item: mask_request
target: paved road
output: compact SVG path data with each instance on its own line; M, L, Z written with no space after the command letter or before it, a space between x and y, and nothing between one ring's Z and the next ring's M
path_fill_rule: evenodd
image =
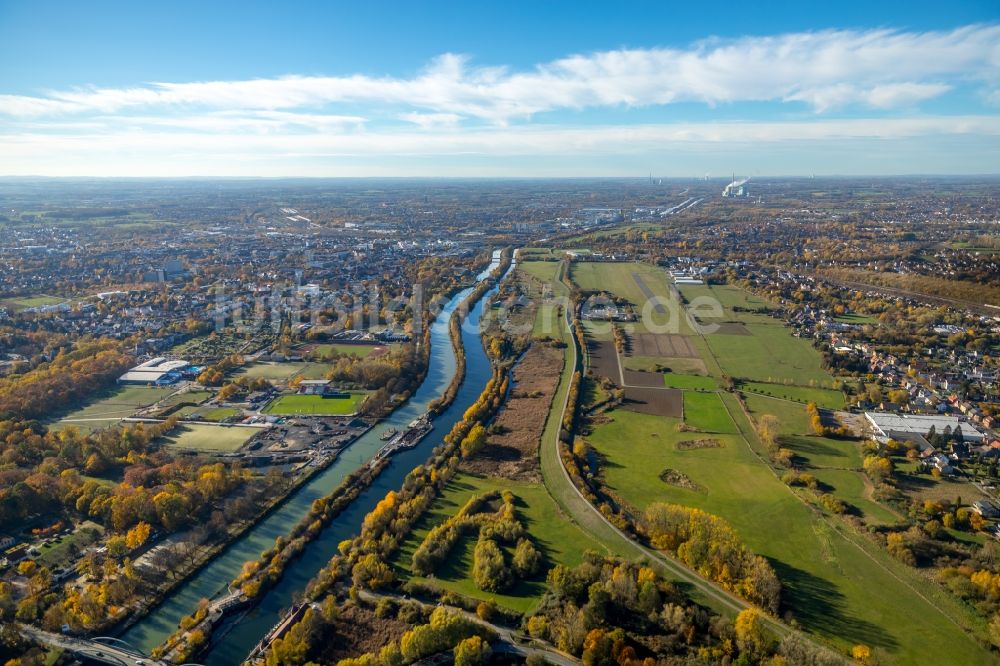
M112 645L101 642L47 632L28 625L20 625L19 629L24 636L44 644L62 649L80 658L115 666L169 666L166 662L153 660L138 651L125 646Z
M372 602L385 598L389 598L400 602L405 601L417 603L425 607L430 608L441 606L478 624L487 627L497 634L497 639L492 646L495 652L515 654L525 658L533 654L541 656L549 663L559 666L579 666L580 661L574 657L560 651L546 643L531 638L510 628L483 620L475 614L458 607L429 604L419 600L411 599L398 594L378 592L367 590L359 590L359 596L367 601Z
M656 295L646 283L638 272L632 272L631 275L633 279L648 301L654 303L654 312L661 314L667 314L667 309L662 303L662 298Z

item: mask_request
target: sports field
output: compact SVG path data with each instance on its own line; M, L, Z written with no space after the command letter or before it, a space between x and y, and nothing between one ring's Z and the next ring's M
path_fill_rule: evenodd
M38 295L40 296L12 298L0 300L0 306L6 307L16 312L31 308L41 307L59 304L65 302L67 299L45 295Z
M199 406L185 406L172 414L184 418L189 418L196 417L201 420L219 422L229 418L241 414L240 410L233 408L218 407L214 408Z
M149 406L175 392L177 388L165 387L121 386L115 388L96 399L58 418L58 426L73 425L85 432L90 432L110 426L123 418L130 417L140 408Z
M678 450L678 441L698 439L699 433L677 432L678 420L618 410L611 412L612 421L597 427L587 440L608 461L602 466L605 483L639 510L654 501L668 501L698 507L729 520L754 551L769 558L784 586L783 605L803 627L846 649L859 643L887 650L898 663L992 663L992 656L949 621L942 611L963 619L965 615L956 602L920 580L917 576L835 520L826 520L804 503L756 457L740 434L711 435L723 446ZM691 488L665 483L660 476L665 469L676 470L692 481ZM732 396L723 396L731 411L734 407Z
M269 362L257 362L237 369L232 373L232 377L247 377L253 379L259 378L278 383L286 383L297 376L306 379L319 379L324 377L330 368L330 364L314 362L287 362L283 363Z
M260 430L256 428L188 423L181 423L168 435L162 439L167 445L187 450L200 451L211 453L222 453L235 451Z
M334 353L341 355L353 356L361 358L366 358L376 353L381 354L389 350L390 346L380 345L356 344L329 343L331 344L317 344L311 353L316 354L320 357L326 357Z
M271 381L286 382L305 369L308 363L302 362L275 363L273 362L258 362L239 368L232 373L233 377L247 377L253 379L261 378Z
M352 392L349 396L344 398L313 395L282 395L264 407L263 413L278 415L347 415L357 413L368 393L362 392Z
M492 477L488 478L463 473L456 476L445 488L441 497L436 500L403 542L393 564L401 578L431 582L443 588L469 597L494 601L497 605L525 613L536 605L544 591L545 571L556 564L575 566L581 562L583 553L587 550L602 551L601 547L562 514L541 484ZM520 581L512 588L501 595L477 589L472 579L473 551L477 536L470 535L461 539L443 567L436 572L432 581L411 574L410 569L413 553L431 528L455 514L472 495L508 489L516 495L517 516L528 530L534 543L544 555L543 571L530 581ZM504 545L508 559L512 554L512 549Z

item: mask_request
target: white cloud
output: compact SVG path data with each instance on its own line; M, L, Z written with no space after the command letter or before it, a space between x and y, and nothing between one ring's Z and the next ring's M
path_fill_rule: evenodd
M178 176L241 176L480 175L621 175L644 170L652 164L669 164L673 175L740 163L755 165L772 164L783 172L845 173L984 172L994 170L1000 143L1000 116L952 116L895 119L877 118L783 122L680 123L664 125L585 127L557 127L538 125L463 130L410 128L404 131L364 131L304 133L166 131L156 132L114 131L54 134L40 132L0 135L0 175ZM838 162L829 160L831 153L848 154Z
M185 155L223 159L244 154L314 157L385 156L414 155L430 156L478 154L516 156L621 154L665 150L682 145L694 146L709 144L756 146L850 139L900 139L925 136L962 135L1000 137L1000 116L950 116L895 119L862 119L798 122L745 122L589 127L553 127L541 125L478 129L459 132L447 130L426 130L308 134L160 132L127 131L79 134L28 133L1 135L0 174L22 173L18 161L48 155L60 160L91 155L149 155L171 160Z
M241 132L260 133L344 131L350 129L359 129L367 122L365 117L349 115L302 113L263 110L246 112L238 111L218 111L194 115L168 115L160 116L126 115L96 116L93 122L105 130L117 127L127 127L137 130L153 130L174 129L210 132ZM48 128L60 128L63 124L50 122Z
M426 129L444 127L456 127L462 119L461 115L450 113L430 113L411 112L398 115L400 119Z
M806 102L819 112L856 103L882 110L911 106L919 102L942 95L952 88L948 84L934 83L901 82L873 86L867 89L861 89L853 85L845 83L830 86L800 90L786 97L785 101L799 101Z
M499 124L551 110L617 106L636 107L692 101L713 105L745 101L802 101L821 111L853 103L882 109L906 106L946 93L955 83L968 81L993 87L1000 79L1000 25L973 25L949 31L913 32L890 30L838 30L699 42L686 49L627 49L571 56L518 72L506 67L473 67L464 56L445 53L412 78L355 75L334 77L302 76L233 81L163 82L125 88L89 88L49 92L43 96L0 95L0 113L21 118L82 113L114 113L143 108L169 113L177 107L217 110L267 110L314 109L333 104L353 103L418 110L428 120L467 116ZM412 115L407 120L417 122L420 116Z

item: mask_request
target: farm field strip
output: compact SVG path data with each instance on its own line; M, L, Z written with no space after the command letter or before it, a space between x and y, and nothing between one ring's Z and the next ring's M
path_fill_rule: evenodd
M839 390L815 387L808 387L758 382L742 382L739 387L743 392L758 394L770 397L802 403L814 402L822 409L838 410L844 408L844 394Z

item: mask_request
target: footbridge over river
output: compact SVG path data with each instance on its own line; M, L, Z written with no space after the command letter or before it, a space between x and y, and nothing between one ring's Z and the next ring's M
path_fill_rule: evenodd
M116 666L171 666L168 662L152 659L136 648L119 639L110 637L97 637L89 639L49 632L27 625L20 625L19 629L26 638L54 647L59 648L86 662L94 662ZM184 666L198 666L189 664Z

